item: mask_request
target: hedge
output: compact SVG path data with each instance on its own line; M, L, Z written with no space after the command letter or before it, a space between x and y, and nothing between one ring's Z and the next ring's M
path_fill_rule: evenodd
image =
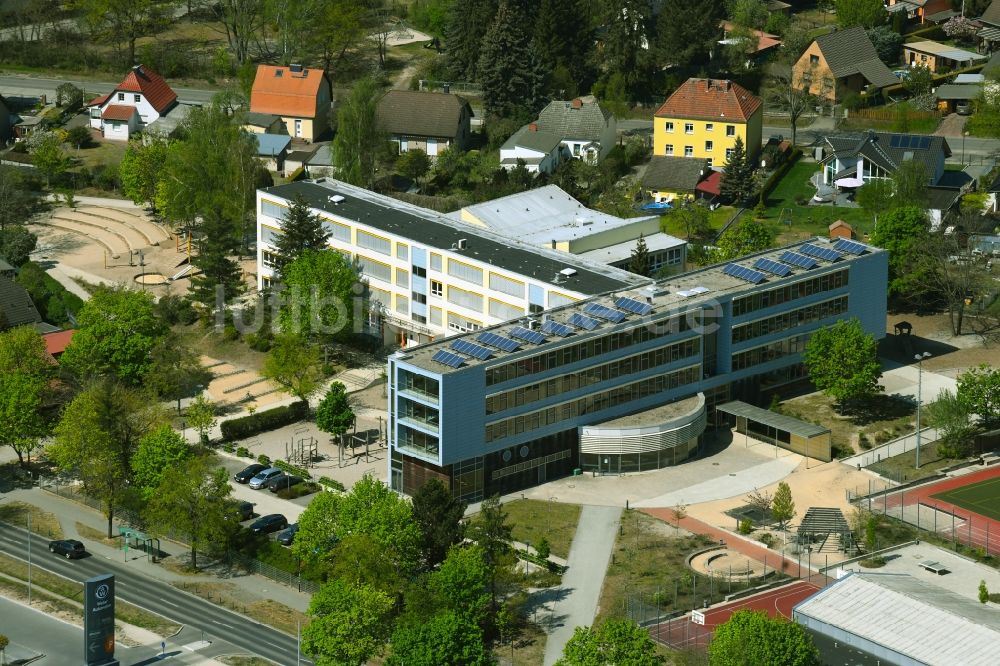
M300 401L287 406L283 406L255 413L244 417L223 421L220 427L224 441L231 441L255 435L259 433L276 429L299 421L306 417L309 408L307 402Z
M796 147L792 151L789 157L768 177L763 186L761 192L761 197L765 200L777 184L798 161L802 156L802 150Z
M306 469L292 465L290 463L280 460L274 460L271 465L291 475L298 476L304 479L311 479L311 474Z
M326 490L342 492L346 492L346 488L342 482L324 476L319 479L319 482Z

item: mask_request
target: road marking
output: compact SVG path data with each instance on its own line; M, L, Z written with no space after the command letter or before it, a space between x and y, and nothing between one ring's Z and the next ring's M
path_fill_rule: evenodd
M211 620L213 623L218 624L227 628L231 629L235 629L235 627L231 625L215 620Z
M166 604L175 608L180 608L178 605L168 601L164 599L161 599L161 602Z

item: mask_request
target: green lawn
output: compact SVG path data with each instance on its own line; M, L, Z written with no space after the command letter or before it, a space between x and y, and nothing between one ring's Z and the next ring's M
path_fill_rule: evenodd
M946 501L973 512L995 520L1000 520L1000 476L980 482L964 486L933 495L933 497Z
M515 540L536 545L543 536L548 540L552 554L563 558L567 557L575 533L580 511L580 505L524 499L506 503L503 507L508 516L508 522L512 527L512 534Z
M736 209L731 206L722 206L708 212L710 228L718 232L735 213ZM678 223L674 217L667 213L661 217L661 227L665 233L683 239L687 237L687 231L682 224Z

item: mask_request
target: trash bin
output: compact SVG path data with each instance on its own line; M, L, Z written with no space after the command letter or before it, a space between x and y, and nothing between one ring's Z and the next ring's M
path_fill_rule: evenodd
M577 476L581 475L582 471L581 468L574 468L573 472L573 476Z

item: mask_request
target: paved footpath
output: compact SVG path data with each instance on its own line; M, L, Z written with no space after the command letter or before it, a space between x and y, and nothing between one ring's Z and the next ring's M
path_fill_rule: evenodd
M567 563L568 567L559 590L560 594L552 606L552 620L545 648L544 659L545 666L552 666L561 656L564 648L577 626L591 626L596 614L601 591L615 541L621 511L619 507L584 505L582 509L574 538L571 545Z

